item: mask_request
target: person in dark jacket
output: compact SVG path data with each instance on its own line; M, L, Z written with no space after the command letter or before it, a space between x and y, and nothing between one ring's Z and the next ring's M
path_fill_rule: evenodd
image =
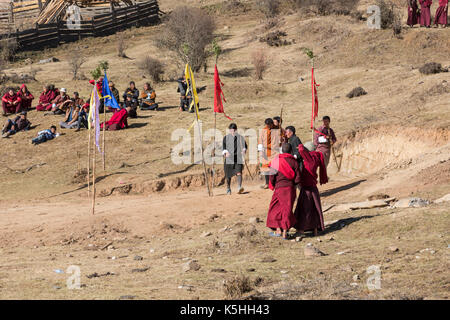
M192 102L192 97L190 93L188 90L187 82L185 77L184 75L176 81L178 81L178 91L180 94L180 111L186 111L185 105L186 106L188 110ZM194 111L193 109L192 112Z
M247 145L244 137L237 133L237 125L233 123L229 125L229 134L224 137L223 142L223 155L225 156L224 167L225 174L227 186L227 194L230 195L231 193L231 188L230 186L232 177L237 176L238 184L238 193L240 194L244 192L244 188L242 186L242 174L244 165L244 161L245 153L247 149Z
M2 130L2 138L6 138L20 131L28 131L31 125L30 121L27 118L27 112L23 111L22 113L13 120L9 119L6 122Z
M139 95L139 90L136 88L135 83L134 81L131 81L129 85L130 85L129 88L126 89L123 95L124 101L127 100L127 96L131 96L131 98L132 102L136 104L137 107L138 103Z
M296 136L296 131L295 127L291 126L287 126L285 130L286 131L287 143L289 143L292 147L292 152L291 154L296 158L299 163L302 159L298 150L298 146L302 143L300 139Z

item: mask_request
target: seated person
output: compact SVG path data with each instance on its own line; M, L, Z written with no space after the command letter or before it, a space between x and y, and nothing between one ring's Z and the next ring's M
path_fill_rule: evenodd
M3 117L4 115L5 117L8 113L12 114L16 114L20 112L22 108L21 99L14 91L13 89L9 89L2 98Z
M155 103L156 96L155 89L154 91L149 83L145 83L144 85L144 89L140 96L141 100L140 102L140 106L141 110L155 110L158 108L158 104Z
M20 115L21 116L16 116L14 120L8 119L5 124L2 130L2 137L5 138L10 137L8 136L13 135L17 132L18 132L22 130L25 131L29 130L29 129L31 125L30 121L27 118L27 113L26 111L22 111Z
M115 84L111 81L110 80L109 85L111 92L115 98L118 104L120 104L120 95L118 90L115 86Z
M120 110L113 114L110 120L105 123L101 123L101 130L105 124L105 130L111 131L120 130L126 128L128 128L128 124L127 119L129 114L132 110L131 106Z
M67 111L66 112L66 116L64 121L60 122L60 126L61 128L74 129L79 129L79 122L80 106L75 106L75 104L73 100L71 100L68 105Z
M66 89L61 87L60 94L52 101L52 105L51 110L54 114L63 114L66 110L67 106L70 102L70 98L66 93Z
M137 108L138 102L134 100L132 95L127 95L124 104L123 108L130 108L130 112L129 110L128 115L130 118L137 118Z
M54 138L59 136L58 132L57 134L56 131L56 126L51 126L50 129L43 130L39 132L38 133L37 137L33 139L31 143L35 145L46 142L46 141L54 139Z
M22 107L22 111L28 111L30 108L31 110L32 101L34 98L34 97L28 89L26 85L24 84L23 83L20 89L17 93L17 94L21 99Z
M50 111L52 107L52 102L59 94L59 92L53 85L43 86L43 91L40 96L39 100L39 104L36 106L36 110L39 111Z
M74 106L79 106L80 108L80 110L85 103L83 99L81 98L80 97L78 92L74 92L73 95L73 99L72 99L74 103Z
M130 87L126 89L123 95L124 101L126 100L128 95L131 95L132 99L132 101L136 103L136 105L138 104L139 94L139 90L136 88L134 80L130 82Z
M82 128L88 129L88 120L87 120L89 112L89 104L87 108L86 109L84 104L80 109L79 115L78 118L78 128L74 131L78 131Z

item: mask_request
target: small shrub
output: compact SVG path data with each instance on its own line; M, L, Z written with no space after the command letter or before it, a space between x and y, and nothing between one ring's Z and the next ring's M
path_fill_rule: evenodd
M95 69L90 72L91 76L96 80L100 78L103 75L104 71L109 69L109 65L108 61L100 61L98 65Z
M419 68L419 72L426 75L432 74L436 74L441 72L445 72L446 70L441 67L443 66L439 63L431 62L430 63L426 63L426 64Z
M333 14L340 15L352 15L359 1L357 0L291 0L292 4L298 9L307 10L311 10L317 14L322 15L329 15Z
M267 19L275 17L279 12L280 5L280 1L278 0L258 0L257 3L258 9L264 14Z
M244 294L252 291L253 289L253 284L251 280L247 277L243 275L239 275L232 279L226 280L224 282L224 292L226 299L236 299L240 298Z
M164 68L164 64L160 61L156 59L149 56L146 56L141 62L140 66L148 76L150 76L154 82L161 82L162 78L162 75L165 73Z
M367 93L362 87L357 87L347 94L348 99L349 98L352 98L364 95L368 94Z
M13 60L17 51L18 47L18 45L15 39L6 39L1 41L0 42L0 60L5 61L3 62L11 61Z
M268 57L267 57L266 53L262 50L258 50L252 53L252 62L255 69L255 78L258 80L262 80L263 76L269 65Z
M377 1L376 5L380 8L381 22L381 28L384 29L392 28L396 19L396 15L394 9L394 4L386 1L387 0L377 0Z
M284 32L279 30L270 33L265 36L260 38L260 42L264 42L268 44L269 46L273 46L277 47L289 45L292 43L282 38L288 35Z
M125 51L126 50L128 49L128 44L126 38L125 33L122 32L117 35L117 48L118 56L122 58L126 58L127 57Z

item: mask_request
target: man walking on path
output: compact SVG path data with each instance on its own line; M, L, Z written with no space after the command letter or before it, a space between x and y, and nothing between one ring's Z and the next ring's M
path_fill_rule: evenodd
M314 146L316 147L316 151L320 152L323 154L326 168L328 166L331 154L331 147L335 144L337 140L334 131L330 127L330 116L323 116L323 125L316 130L314 136Z

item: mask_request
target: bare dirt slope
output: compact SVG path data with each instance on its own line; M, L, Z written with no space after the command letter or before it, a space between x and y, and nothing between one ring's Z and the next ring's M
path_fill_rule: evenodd
M155 86L161 106L160 112L139 112L139 118L130 121L131 129L107 134L106 171L100 170L97 186L99 192L96 215L92 217L84 179L73 178L77 170L87 166L87 132L65 131L63 136L37 147L28 144L36 132L60 121L61 117L33 112L28 113L35 129L0 141L0 187L3 192L0 201L0 297L5 298L128 298L221 298L230 297L222 283L237 276L249 277L251 291L243 294L258 298L403 298L407 299L448 298L448 269L449 217L448 203L434 204L424 208L388 208L326 213L327 229L321 239L308 238L299 243L269 239L264 224L271 193L246 177L247 194L226 197L222 187L215 188L215 198L207 198L199 165L172 165L169 152L175 143L169 140L174 129L190 127L194 116L179 112L175 78L181 73L172 55L156 48L152 40L163 25L126 31L129 46L126 59L117 57L115 36L85 40L41 52L20 54L17 61L6 70L7 74L37 71L36 80L28 85L36 97L44 84L50 83L79 92L86 98L92 88L87 81L71 81L67 61L68 53L80 44L86 57L82 72L87 76L100 60L109 60L108 76L122 92L130 80L135 80L140 89L147 80L138 63L146 54L159 58L167 64L165 81ZM381 193L394 197L418 196L432 201L450 192L450 108L450 72L424 76L418 70L424 63L434 61L450 67L450 29L403 29L402 40L394 37L391 30L369 31L364 22L347 16L313 16L284 8L277 27L266 30L263 16L248 2L247 12L224 12L219 1L193 2L217 16L217 35L224 50L219 66L227 100L226 111L241 128L259 128L267 117L278 115L283 105L284 124L296 126L302 141L310 140L309 122L311 103L309 63L300 48L309 47L315 50L321 115L330 115L339 141L337 153L341 168L339 172L334 161L329 165L330 184L320 187L324 206L364 200ZM213 76L212 57L207 72L196 75L198 86L207 86L200 96L205 130L212 127ZM264 49L272 61L263 81L254 81L251 54L258 49ZM56 274L54 270L66 270L72 264L81 268L82 290L68 290L65 285L68 274ZM258 39L272 30L286 31L290 46L269 47ZM382 272L382 290L367 291L367 267L379 265ZM320 248L327 256L306 258L302 248L309 242ZM356 86L362 86L369 94L349 100L345 95ZM161 1L162 11L169 11L177 5L193 1ZM184 272L181 267L192 259L197 260L200 270ZM39 65L39 59L56 56L60 62ZM219 115L218 126L224 134L228 121ZM263 223L249 224L249 217L259 217ZM365 12L367 3L362 0L357 8ZM96 273L101 277L86 277Z

